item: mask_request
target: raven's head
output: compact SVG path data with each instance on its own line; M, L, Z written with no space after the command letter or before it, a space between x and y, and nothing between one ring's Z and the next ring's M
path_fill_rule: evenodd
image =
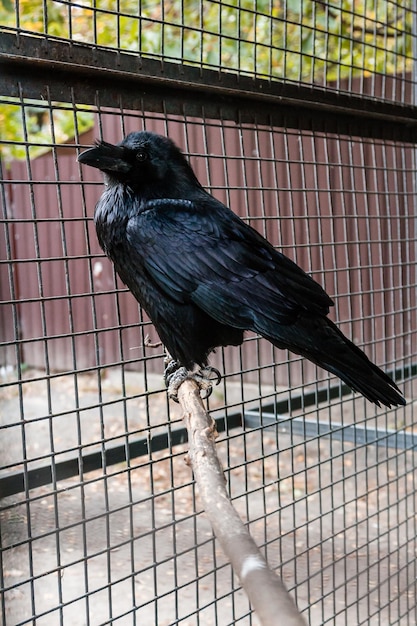
M80 154L78 158L78 162L100 169L105 174L109 184L125 184L138 193L147 191L147 195L181 197L190 185L200 186L188 162L177 146L168 138L146 131L129 133L119 144L115 145L104 142L97 142L96 146Z

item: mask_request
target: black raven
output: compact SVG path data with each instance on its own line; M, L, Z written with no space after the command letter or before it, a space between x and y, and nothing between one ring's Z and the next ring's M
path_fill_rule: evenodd
M332 300L318 283L202 187L185 157L171 139L146 131L129 133L118 146L103 142L79 155L79 162L98 168L105 174L106 188L95 209L95 223L100 246L113 262L118 274L150 317L164 345L175 360L188 371L207 365L208 355L218 346L241 345L245 329L257 332L276 346L299 354L336 375L372 402L388 406L406 404L393 380L369 360L365 354L346 337L327 316Z

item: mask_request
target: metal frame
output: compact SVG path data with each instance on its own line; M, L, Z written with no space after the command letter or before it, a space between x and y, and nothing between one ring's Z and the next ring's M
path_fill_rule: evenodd
M20 78L24 83L25 97L96 105L98 91L102 106L118 107L122 101L126 109L140 104L146 110L167 114L190 115L252 122L255 112L258 125L264 123L285 127L350 135L417 142L417 124L414 107L403 103L387 102L356 95L329 91L319 88L254 78L149 59L80 44L48 41L41 46L37 37L3 33L0 45L1 88L15 98L21 96L16 86L16 79ZM46 73L48 89L43 85ZM114 87L107 89L109 82Z

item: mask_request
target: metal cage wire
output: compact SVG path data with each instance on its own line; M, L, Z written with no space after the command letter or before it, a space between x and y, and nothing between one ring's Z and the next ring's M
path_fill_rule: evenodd
M334 315L343 330L398 379L409 401L407 407L389 411L376 408L306 361L277 350L251 334L240 348L219 350L212 361L225 375L208 404L220 432L218 446L232 500L272 566L277 568L310 624L415 624L415 445L416 306L415 133L412 72L415 11L401 2L363 2L349 8L305 1L276 9L271 2L209 3L84 3L39 1L40 22L31 21L29 4L22 1L3 20L1 107L11 132L2 132L0 274L2 457L0 480L2 617L5 624L251 624L257 622L202 513L191 472L183 460L187 448L179 409L168 402L161 378L163 352L147 345L146 337L156 338L153 328L98 248L92 220L93 207L103 188L100 174L79 169L76 153L99 137L114 143L128 132L143 128L171 136L185 151L201 183L315 277L336 300Z
M4 20L9 30L24 34L40 34L51 40L89 44L95 47L177 63L191 63L198 66L275 80L280 79L296 83L313 83L326 89L363 93L382 99L403 101L406 87L411 85L413 24L414 12L409 3L386 0L366 0L356 3L318 3L312 0L288 2L278 7L270 0L242 0L238 3L217 0L161 3L154 0L125 0L116 5L109 0L77 2L59 0L55 3L39 0L37 20L33 21L32 4L23 1L15 7L15 16L10 10Z

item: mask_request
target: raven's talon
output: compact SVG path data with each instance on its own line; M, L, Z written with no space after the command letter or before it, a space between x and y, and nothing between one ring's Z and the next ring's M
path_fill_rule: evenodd
M202 400L207 399L211 395L213 388L213 384L218 385L221 379L221 373L215 368L208 366L195 372L188 371L185 367L181 367L179 363L171 358L171 360L165 359L167 364L164 373L164 378L168 391L169 398L178 403L178 390L183 381L187 379L194 380L198 385L200 389Z
M198 383L200 390L200 395L202 400L206 400L207 399L211 396L213 389L213 385L211 384L196 378L193 379Z
M206 366L195 373L196 378L213 383L217 386L220 382L222 377L220 371L215 368L210 366Z
M202 399L204 400L210 397L212 393L213 389L213 383L217 386L221 380L221 374L215 367L207 366L199 370L192 375L192 378L197 382L199 386L202 393L201 394Z

